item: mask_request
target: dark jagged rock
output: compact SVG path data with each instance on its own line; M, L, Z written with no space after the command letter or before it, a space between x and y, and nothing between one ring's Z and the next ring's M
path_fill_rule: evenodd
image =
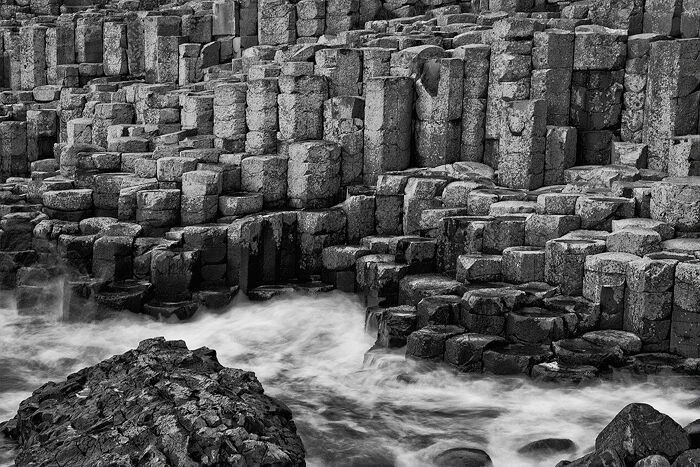
M691 449L696 449L700 448L700 419L698 419L685 426L684 429L688 434L689 436L690 445Z
M694 450L689 450L679 455L672 465L672 467L696 467L700 466L700 449L692 449Z
M183 341L166 341L163 337L142 341L137 348L72 374L62 383L49 382L34 392L31 397L21 403L17 416L0 426L0 431L19 443L16 465L50 465L95 466L102 465L139 466L304 465L305 450L293 424L291 411L284 404L264 394L263 389L253 373L224 367L218 362L215 351L204 347L190 352Z
M626 463L631 464L647 456L654 454L661 454L672 459L690 447L688 435L676 422L666 415L659 412L648 404L634 403L628 405L601 431L596 439L596 451L602 451L608 449L615 451Z
M606 449L607 450L593 452L573 461L562 461L555 467L625 467L625 464L614 450Z

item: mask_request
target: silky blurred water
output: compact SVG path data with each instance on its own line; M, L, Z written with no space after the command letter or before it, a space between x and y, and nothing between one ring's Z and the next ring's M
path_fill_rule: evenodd
M205 346L215 349L223 365L255 371L268 393L284 400L290 407L307 450L308 465L375 465L426 466L435 454L452 447L477 447L489 453L497 467L553 465L563 456L533 460L518 456L516 450L525 443L547 437L565 437L577 442L579 456L592 447L597 433L620 409L630 402L647 402L684 425L700 417L700 409L688 406L699 395L680 386L688 381L665 380L661 382L615 381L582 388L540 387L525 379L461 375L442 369L429 370L405 361L401 352L376 355L363 367L363 356L374 340L363 332L364 310L356 298L336 292L315 297L305 296L286 297L260 303L238 298L226 313L200 312L194 320L184 323L158 322L128 313L98 323L64 323L57 320L58 310L52 310L44 317L17 316L7 296L0 300L0 421L13 417L21 400L46 381L63 379L69 373L136 346L143 339L156 336L185 340L190 349Z

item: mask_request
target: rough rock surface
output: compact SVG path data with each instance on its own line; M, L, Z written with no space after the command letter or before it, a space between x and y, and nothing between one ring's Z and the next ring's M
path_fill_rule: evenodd
M676 422L666 415L659 412L649 405L636 403L627 405L601 432L596 439L596 450L613 449L627 462L634 461L653 454L663 454L668 457L673 458L690 447L688 435Z
M0 426L1 431L19 443L16 465L111 466L205 466L304 465L305 452L288 407L263 393L263 388L252 372L223 367L217 360L215 351L205 347L190 351L184 342L153 338L141 342L137 348L70 375L63 383L46 383L21 404L16 417Z

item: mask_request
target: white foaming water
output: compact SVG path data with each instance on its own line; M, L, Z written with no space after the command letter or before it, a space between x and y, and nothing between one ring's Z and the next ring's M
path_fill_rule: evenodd
M428 370L405 360L400 352L374 355L372 365L363 367L363 356L374 340L363 332L364 308L352 297L335 292L315 297L301 296L254 304L240 297L225 314L199 313L194 320L184 323L158 322L127 313L113 319L95 323L63 323L53 319L22 317L0 303L0 421L13 417L19 402L47 380L60 380L72 372L136 346L142 339L158 336L184 340L191 350L204 345L216 350L222 365L255 371L269 394L283 399L290 407L307 450L308 465L378 465L425 466L435 454L453 447L477 447L489 452L496 466L523 466L552 465L563 457L531 460L518 456L516 450L528 442L547 437L570 437L579 447L578 456L591 448L598 432L622 407L631 402L647 402L683 425L700 417L700 409L687 408L696 395L667 380L662 383L608 382L586 388L540 387L524 379L487 377L483 375L456 375L444 369Z

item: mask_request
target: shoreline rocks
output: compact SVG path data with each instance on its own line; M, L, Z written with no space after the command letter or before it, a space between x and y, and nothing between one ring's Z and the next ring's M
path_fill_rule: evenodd
M615 467L633 466L640 467L662 466L689 467L695 466L700 458L700 450L694 448L689 433L668 416L659 412L650 405L641 403L632 403L623 408L599 434L596 439L594 452L572 461L561 461L556 467L586 467L600 465Z
M215 351L205 347L190 351L183 341L166 341L163 337L144 340L136 348L69 375L65 381L47 383L22 402L15 418L0 424L0 432L18 443L16 465L69 465L74 466L121 465L171 465L175 466L260 465L304 466L305 451L294 424L291 411L285 404L264 394L263 388L252 372L224 367L218 362Z

